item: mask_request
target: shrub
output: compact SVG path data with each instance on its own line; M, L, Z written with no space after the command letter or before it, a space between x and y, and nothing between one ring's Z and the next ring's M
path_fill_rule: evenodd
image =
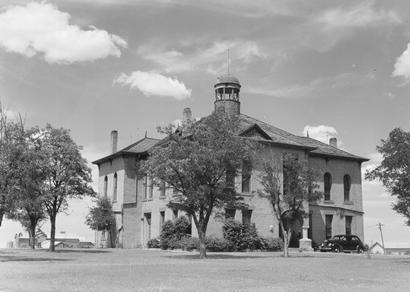
M182 246L181 239L179 239L175 237L174 237L170 239L169 238L167 245L168 243L168 248L171 249L182 249Z
M168 220L163 224L160 236L160 245L162 249L166 249L170 248L173 249L177 249L182 248L179 241L190 233L191 229L191 225L188 220L185 216L181 216L174 221Z
M230 242L224 238L208 237L205 240L206 248L208 251L215 252L232 251L233 248Z
M224 238L229 242L233 249L239 251L248 249L253 250L262 248L261 238L258 236L256 228L254 224L242 224L229 218L225 223L223 227L223 234Z
M279 251L283 249L283 240L280 238L261 238L262 249L268 251Z
M199 249L199 239L195 237L182 237L180 241L181 248L184 250L191 251L194 249Z
M175 232L175 228L174 223L170 220L168 220L163 224L160 236L160 245L162 249L167 249L169 246L169 240L173 238Z
M147 243L148 248L159 248L161 247L160 242L161 241L157 238L153 238L155 239L150 239Z
M174 236L180 239L181 238L191 233L191 225L189 221L186 216L180 216L182 217L178 217L174 222Z

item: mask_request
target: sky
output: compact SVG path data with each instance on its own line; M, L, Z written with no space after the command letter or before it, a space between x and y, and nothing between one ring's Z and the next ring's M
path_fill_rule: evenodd
M207 116L213 109L213 87L217 76L228 73L227 49L230 53L229 71L241 81L241 112L252 116L295 134L304 135L308 129L310 137L325 141L334 135L343 149L372 160L362 166L364 171L373 167L382 160L375 147L395 126L410 131L410 3L406 0L333 1L325 0L263 0L257 1L235 0L203 0L199 1L177 0L59 0L40 1L0 0L0 100L10 116L25 115L27 126L50 123L54 126L68 128L77 144L82 145L84 157L90 162L109 153L109 132L114 129L119 130L119 148L143 137L146 131L150 137L159 137L155 128L182 118L183 109L190 106L194 117ZM403 218L390 209L393 200L380 183L363 181L365 242L381 241L376 223L382 222L385 243L410 245L410 227L405 226ZM69 211L57 217L57 230L77 234L93 241L95 234L84 225L84 218L92 201L72 201ZM7 220L0 228L0 248L21 229L18 223ZM97 180L98 172L93 166L93 177ZM45 223L43 228L48 234L50 225Z

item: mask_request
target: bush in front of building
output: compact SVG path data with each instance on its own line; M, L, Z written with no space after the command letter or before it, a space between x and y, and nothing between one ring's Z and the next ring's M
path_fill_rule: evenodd
M260 238L262 247L263 250L268 251L279 251L283 250L283 240L280 238Z
M160 242L161 241L157 238L153 238L153 239L148 240L147 244L148 248L159 248L161 247Z
M227 240L223 238L211 237L207 237L205 241L206 247L207 250L213 252L223 252L232 251L233 249L233 247L231 243Z
M234 251L251 250L262 249L263 245L261 239L257 233L256 229L255 224L243 224L239 222L232 219L229 219L225 221L223 228L223 235L224 239L228 242Z
M191 228L191 224L185 216L181 216L173 221L169 220L164 223L161 230L160 239L160 247L163 249L169 249L167 248L175 249L182 248L180 244L180 240L186 237L190 234Z

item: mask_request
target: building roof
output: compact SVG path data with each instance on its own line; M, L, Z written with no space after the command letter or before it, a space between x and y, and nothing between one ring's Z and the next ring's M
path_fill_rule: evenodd
M362 162L367 161L369 159L354 155L340 149L314 139L307 137L298 136L249 116L241 113L239 116L239 131L238 135L243 136L249 136L254 139L263 142L274 144L285 147L300 148L309 151L309 154L313 156L321 156L344 159L355 160ZM97 160L92 163L99 164L105 161L122 155L131 154L144 154L146 153L161 140L146 137L114 153ZM251 135L256 131L259 135L256 137Z
M119 156L129 154L142 154L146 153L149 149L156 145L156 144L161 140L153 138L145 137L144 138L118 151L109 155L92 162L94 164L99 164L107 160L112 159Z
M299 148L303 148L309 151L310 154L321 156L325 156L337 158L357 160L360 161L366 161L369 159L354 155L335 147L329 145L308 137L303 137L295 135L271 125L244 114L240 114L239 117L241 131L240 135L245 133L252 128L258 129L263 131L265 135L269 136L270 142ZM265 140L269 143L269 138Z

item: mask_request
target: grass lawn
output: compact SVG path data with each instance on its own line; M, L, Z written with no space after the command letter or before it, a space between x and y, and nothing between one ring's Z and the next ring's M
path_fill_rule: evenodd
M148 250L100 250L96 249L68 250L60 250L55 253L40 250L36 251L26 250L0 249L0 291L208 291L410 291L410 257L373 256L369 260L366 254L331 254L315 253L301 254L296 252L289 258L283 258L280 253L209 253L208 260L199 260L197 253Z

